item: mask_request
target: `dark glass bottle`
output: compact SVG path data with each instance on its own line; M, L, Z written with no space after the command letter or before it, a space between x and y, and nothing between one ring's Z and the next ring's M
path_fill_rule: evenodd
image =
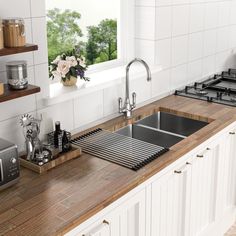
M63 131L62 140L62 151L65 152L69 151L70 149L70 144L67 136L66 131Z
M58 148L59 143L59 139L61 132L60 121L56 121L55 124L54 139L54 144L55 148Z

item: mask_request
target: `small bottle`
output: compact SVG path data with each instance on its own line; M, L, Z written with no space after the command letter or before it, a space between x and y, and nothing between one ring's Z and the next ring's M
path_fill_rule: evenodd
M61 131L58 136L58 150L60 153L63 152L62 138L62 134L63 135Z
M69 151L70 149L70 144L65 130L63 131L62 140L62 151L65 152Z
M61 121L56 121L55 124L54 139L54 144L55 148L58 148L59 143L58 139L59 141L59 137L61 133L60 122Z

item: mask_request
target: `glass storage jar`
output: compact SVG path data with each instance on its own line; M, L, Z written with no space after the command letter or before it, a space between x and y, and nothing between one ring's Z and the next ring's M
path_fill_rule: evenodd
M0 18L0 50L4 48L3 34L3 30L2 21Z
M6 66L7 74L8 84L10 88L15 90L19 90L27 88L28 84L27 63L26 61L12 61L7 63L6 62Z
M26 42L25 32L25 28L24 19L20 18L10 18L8 19L3 19L3 26L4 42L4 46L7 47L20 47L25 46Z

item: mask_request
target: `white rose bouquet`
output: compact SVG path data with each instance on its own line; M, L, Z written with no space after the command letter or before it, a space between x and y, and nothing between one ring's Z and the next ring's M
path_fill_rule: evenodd
M87 66L84 57L80 55L79 51L78 49L70 52L65 53L56 57L56 59L50 63L49 71L51 79L58 79L65 83L66 82L72 80L72 79L80 77L80 79L87 81L89 81L89 77L85 77L85 71L87 70Z

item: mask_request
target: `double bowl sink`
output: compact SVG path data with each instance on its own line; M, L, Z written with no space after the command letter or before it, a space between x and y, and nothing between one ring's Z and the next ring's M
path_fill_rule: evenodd
M141 120L140 120L133 124L127 126L115 132L128 137L130 137L160 146L167 148L169 148L207 125L209 123L202 121L196 120L180 116L170 113L160 111Z

